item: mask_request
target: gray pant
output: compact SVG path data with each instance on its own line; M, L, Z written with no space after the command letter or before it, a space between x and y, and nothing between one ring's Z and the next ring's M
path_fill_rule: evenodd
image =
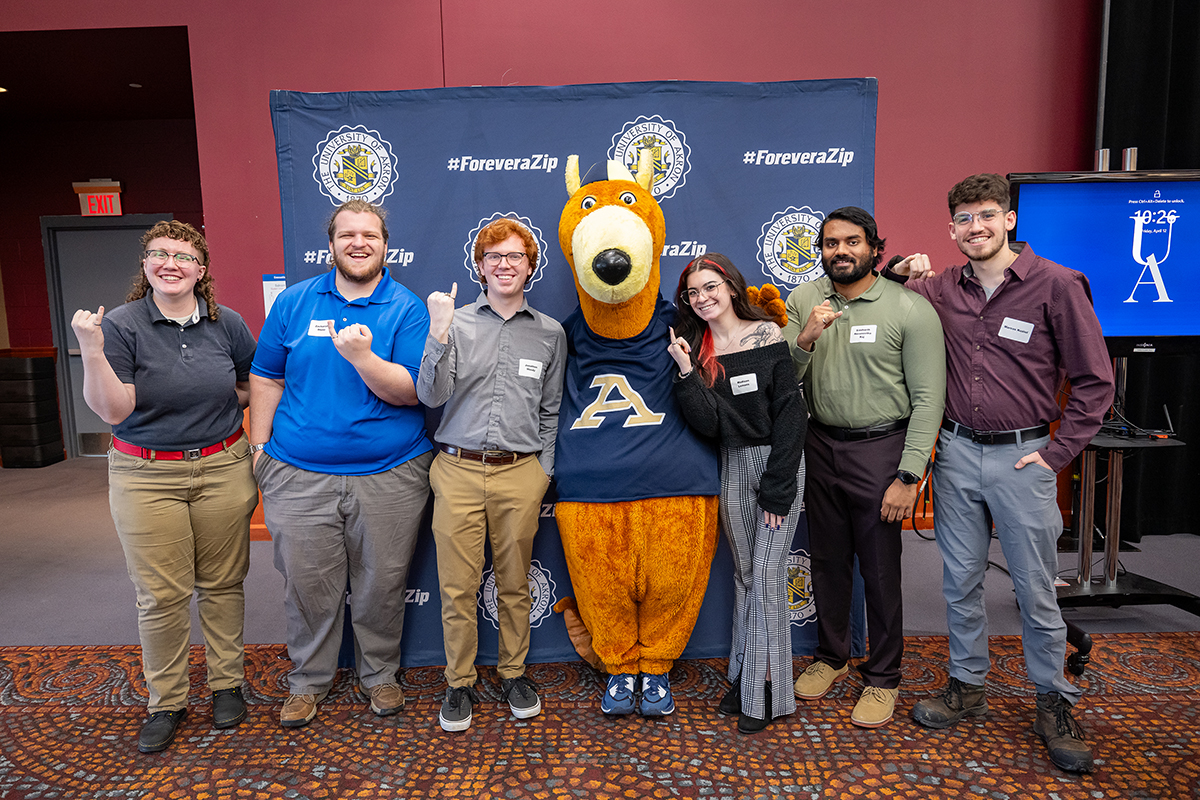
M933 476L935 535L944 564L943 592L947 603L951 676L969 684L983 684L990 668L983 582L991 534L987 519L989 511L1013 580L1023 624L1022 642L1027 672L1040 693L1056 691L1073 705L1082 693L1063 676L1067 629L1058 606L1054 580L1058 568L1057 541L1064 527L1057 503L1056 474L1035 463L1018 470L1013 467L1019 459L1047 445L1049 436L1010 445L981 445L942 429L939 436Z
M274 541L275 565L284 578L288 647L293 666L288 679L292 694L321 694L333 685L343 630L345 588L349 579L351 594L351 617L358 648L358 676L364 689L394 681L399 668L407 576L429 490L428 473L434 454L425 453L384 472L362 476L344 476L310 472L273 459L263 452L255 471L263 497L265 523Z
M779 529L771 529L764 522L762 509L758 504L758 490L771 450L770 446L722 447L721 452L722 492L720 498L720 525L729 542L734 564L734 600L733 629L728 677L732 681L741 680L742 712L757 718L773 718L793 713L797 707L791 687L793 681L790 625L787 614L787 559L799 519L805 480L803 458L798 469L798 491L788 514ZM773 682L772 708L765 709L765 682Z

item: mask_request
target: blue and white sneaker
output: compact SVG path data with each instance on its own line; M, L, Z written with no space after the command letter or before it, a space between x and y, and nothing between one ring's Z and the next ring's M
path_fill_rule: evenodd
M644 716L663 716L671 714L675 709L667 673L657 675L643 675L640 708L640 713Z
M609 676L607 687L601 698L601 709L603 713L611 715L622 715L631 714L635 707L635 698L634 693L636 678L631 674L617 674Z

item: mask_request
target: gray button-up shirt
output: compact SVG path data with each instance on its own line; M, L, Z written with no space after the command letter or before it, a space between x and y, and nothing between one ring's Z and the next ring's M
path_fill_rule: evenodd
M505 321L490 306L485 292L481 292L476 302L456 310L445 345L428 335L416 385L417 397L430 408L446 405L435 438L440 443L472 450L500 450L529 453L539 451L539 462L548 476L553 474L556 438L566 361L566 338L561 324L529 306L527 300L511 318Z

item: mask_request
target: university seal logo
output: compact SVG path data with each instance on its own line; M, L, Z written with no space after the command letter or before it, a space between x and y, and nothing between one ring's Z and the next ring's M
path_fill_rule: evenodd
M822 277L825 273L821 263L821 249L817 240L819 228L824 218L823 214L805 206L799 209L791 207L774 215L770 221L764 224L758 242L758 258L765 271L778 280L790 286L795 286Z
M543 619L549 616L551 608L556 601L555 594L556 585L549 571L543 568L535 558L531 563L528 576L531 597L530 620L531 629L538 627ZM485 617L498 631L498 606L496 582L493 567L483 573L483 580L479 593L479 601Z
M677 189L683 186L690 168L690 150L683 135L672 122L656 115L650 117L640 116L633 122L626 123L622 130L613 136L613 143L608 154L608 159L620 161L636 175L641 150L650 150L653 154L653 177L650 189L653 196L660 201L672 197Z
M810 560L808 554L802 550L790 552L787 567L788 613L789 621L793 624L802 626L815 618L816 610L812 592Z
M322 192L336 205L351 199L361 199L376 203L389 195L393 189L395 159L390 144L381 138L377 131L371 131L362 126L344 126L338 130L330 132L324 141L319 144L313 158L314 170L313 177Z
M539 280L544 276L544 269L547 262L547 246L541 231L530 219L512 212L495 212L491 216L481 219L477 225L469 232L463 247L465 255L464 260L464 266L470 276L469 280L474 284L478 284L478 276L474 260L474 248L475 240L482 228L498 218L507 218L515 221L531 233L538 245L538 262L534 267L529 283L525 287L527 291Z

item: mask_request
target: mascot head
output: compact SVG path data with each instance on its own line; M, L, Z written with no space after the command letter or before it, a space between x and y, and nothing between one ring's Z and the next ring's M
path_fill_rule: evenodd
M608 161L608 179L580 185L578 155L571 155L567 161L566 184L570 197L560 217L559 242L573 273L582 311L589 328L600 336L617 339L635 336L646 328L653 316L659 294L659 258L665 242L665 225L662 210L649 191L652 178L652 152L642 150L636 179L620 161Z

